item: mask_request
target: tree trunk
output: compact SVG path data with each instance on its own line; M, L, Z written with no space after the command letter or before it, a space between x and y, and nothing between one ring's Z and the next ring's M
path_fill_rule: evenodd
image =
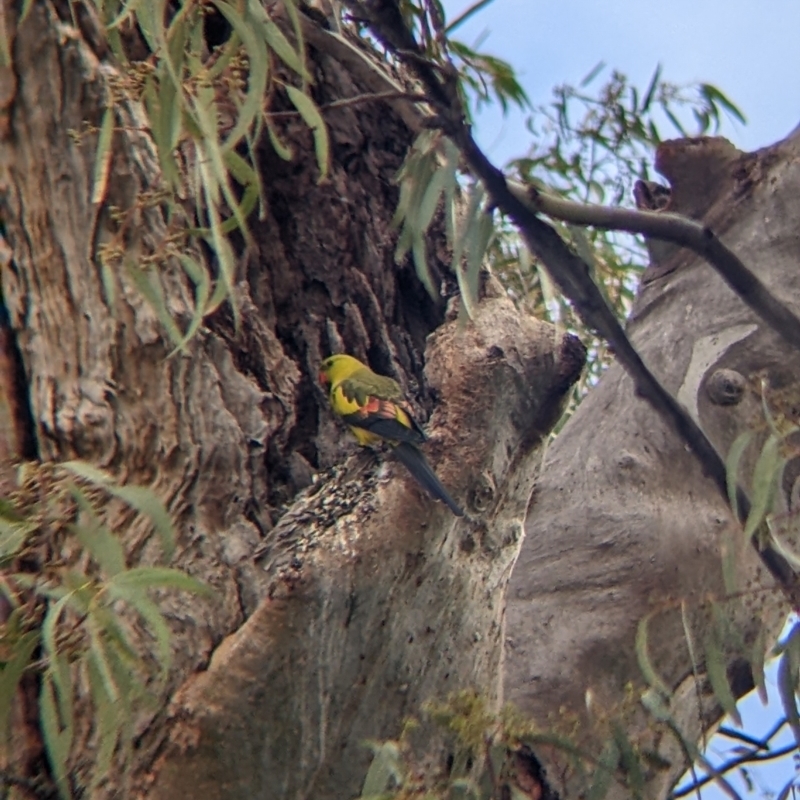
M542 723L556 711L584 720L582 739L601 747L609 734L603 711L623 709L629 696L628 683L645 684L635 642L639 622L648 613L650 659L669 688L677 688L672 708L689 741L695 742L722 714L704 682L697 691L689 685L696 668L702 678L706 637L713 635L711 599L725 597L721 557L728 553L738 572L742 601L719 604L732 618L743 642L737 647L727 641L731 684L739 695L752 688L748 649L763 626L774 636L789 609L779 591L759 591L773 583L751 548L744 546L741 531L728 506L683 444L635 392L631 381L619 367L611 367L586 398L551 446L526 522L526 536L509 588L505 676L506 696ZM762 402L777 416L797 422L798 356L745 306L713 269L689 252L652 242L650 266L644 275L627 330L633 343L660 380L685 405L724 458L738 434L750 430L758 435L743 461L739 479L748 482L767 431ZM679 140L661 145L655 164L671 183L672 197L667 209L703 220L795 312L800 311L800 279L797 268L798 135L758 153L742 154L722 139ZM679 747L649 719L639 720L639 738L673 762L670 769L650 775L649 796L664 796L687 765ZM775 510L796 514L798 461L795 457L787 467ZM566 759L553 753L550 760L565 797L576 794L575 774L562 768ZM692 664L689 648L696 649L698 663Z
M155 312L130 277L138 266L184 330L193 310L191 287L166 243L173 230L157 197L159 170L139 104L112 89L121 81L90 5L33 4L24 23L7 7L12 66L1 71L3 218L12 258L2 263L2 288L26 381L20 419L42 460L84 459L132 483L147 484L167 503L176 527L178 548L172 564L213 585L217 598L208 605L189 595L168 593L160 601L172 624L173 667L160 703L138 715L132 776L110 775L93 796L206 797L343 797L357 793L368 760L361 739L396 735L403 719L427 697L474 685L498 697L505 586L519 546L524 515L545 439L584 361L579 342L517 312L490 281L475 321L445 321L446 303L428 297L409 264L393 264L397 170L411 141L413 119L377 102L327 111L333 153L330 179L319 185L310 132L295 119L281 133L296 144L294 162L282 161L265 141L258 150L268 200L265 218L250 220L254 246L242 250L234 300L242 314L238 331L227 305L211 316L183 352L174 353ZM396 463L364 455L341 461L354 447L314 381L320 358L343 347L400 381L429 425L431 462L469 514L461 521L425 496ZM317 67L315 98L320 105L371 88L321 46L311 53ZM107 521L123 534L129 565L156 563L161 549L153 533L112 502ZM69 758L74 789L87 786L98 742L84 696L79 745ZM97 198L95 166L102 112L113 102L115 117L109 181ZM42 746L35 716L27 722L31 742L18 760L32 776ZM440 236L429 248L434 273L446 292L450 285Z
M634 642L639 621L649 612L649 661L674 694L672 712L689 736L720 716L705 687L690 688L712 629L709 596L724 596L720 555L740 534L727 506L684 448L612 366L560 434L540 475L541 447L584 360L581 345L551 327L519 315L490 279L475 319L464 324L424 291L410 264L394 265L396 188L393 180L419 124L406 103L362 103L326 110L333 154L330 178L320 184L310 133L297 117L282 121L281 136L294 143L295 160L284 162L264 139L257 150L267 198L265 217L251 220L252 245L240 247L234 300L242 316L237 330L228 305L218 310L178 354L131 276L139 267L184 330L193 309L191 286L166 242L174 230L158 199L159 169L139 104L125 95L91 4L33 3L23 24L8 5L3 12L12 65L0 68L0 137L6 253L0 253L0 279L10 322L4 332L2 452L54 461L79 458L112 471L122 480L151 486L170 508L179 543L173 563L216 588L214 603L175 593L160 598L172 624L174 664L159 704L138 715L130 792L154 798L346 797L357 793L369 758L362 739L397 736L403 719L430 697L468 686L515 701L544 724L562 713L589 744L603 743L605 712L626 709L629 682L643 684ZM691 412L723 454L741 431L763 427L762 398L790 420L798 377L797 356L755 318L710 268L685 254L656 244L628 330L648 363ZM795 227L799 136L760 153L746 156L715 139L664 144L657 164L673 185L670 209L703 219L794 308L799 305ZM400 380L432 436L427 451L438 474L468 512L460 521L427 497L392 459L359 453L331 412L315 377L320 358L343 348ZM317 78L313 93L319 105L375 90L375 71L346 43L304 22ZM754 591L770 584L749 547L732 548L744 600L725 604L747 649L763 624L773 632L785 610L779 595ZM20 690L13 754L24 778L42 766L35 684ZM123 533L129 565L154 563L161 557L157 538L112 502L107 521ZM677 747L637 711L641 745L658 749L673 765L649 776L648 795L661 796L684 766ZM92 719L84 716L70 764L75 789L85 788L98 745ZM109 182L96 185L97 129L110 103L115 114ZM440 227L434 229L427 249L443 298L454 293ZM785 471L777 508L791 514L798 499L796 460ZM524 546L513 575L504 653L504 593L522 541L522 523L535 480ZM553 753L551 772L565 796L578 792L574 776ZM94 790L97 797L122 796L126 779L120 772ZM737 677L744 651L729 647L730 675ZM741 473L749 477L759 450L751 446ZM687 656L686 636L699 643L697 665ZM193 256L214 268L209 255L193 244ZM187 194L187 226L198 221Z

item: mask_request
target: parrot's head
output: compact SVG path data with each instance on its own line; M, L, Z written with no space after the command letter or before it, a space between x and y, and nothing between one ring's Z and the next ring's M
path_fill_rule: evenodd
M324 386L328 386L346 379L356 371L365 366L354 357L344 354L336 354L327 358L321 363L319 377L320 383Z

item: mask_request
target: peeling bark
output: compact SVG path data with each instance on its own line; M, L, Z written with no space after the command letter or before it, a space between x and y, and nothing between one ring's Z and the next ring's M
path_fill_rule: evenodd
M730 512L690 456L635 394L622 371L612 368L560 434L540 475L542 445L583 362L582 346L552 328L519 315L490 281L475 321L464 325L447 317L445 297L454 291L441 238L434 231L428 251L444 298L431 300L408 265L394 265L395 175L419 122L403 100L343 107L326 112L333 150L331 179L320 186L309 132L298 120L283 122L282 136L296 143L296 161L284 162L262 141L257 152L267 194L267 214L252 222L253 246L241 251L235 298L242 315L238 331L227 308L216 311L183 353L173 354L157 318L122 267L104 284L98 250L120 240L132 258L149 262L169 310L182 325L190 320L191 293L179 265L159 256L168 227L160 205L143 201L159 184L158 165L137 104L117 100L111 175L103 205L91 205L96 133L117 74L89 6L36 3L17 32L9 6L4 14L12 41L12 68L0 68L0 155L2 214L12 258L0 258L0 279L26 387L9 395L30 405L29 431L43 460L83 459L153 488L171 509L179 539L174 564L216 587L214 605L172 594L161 599L174 629L174 664L161 706L138 720L133 782L139 796L232 798L260 796L337 798L357 792L368 758L361 739L396 736L402 720L428 698L470 685L517 702L542 721L563 706L588 722L586 689L602 708L621 705L627 682L640 680L632 643L638 621L648 609L685 600L691 625L702 635L705 596L721 590L719 551L734 527ZM653 248L654 263L646 275L628 330L649 364L692 413L722 453L752 423L761 402L751 389L751 379L765 373L773 390L791 392L798 380L795 355L762 326L709 268L673 248ZM746 157L720 142L667 143L657 163L673 184L669 209L703 218L794 307L799 304L795 210L798 138ZM428 426L434 468L468 513L462 521L428 498L393 460L355 451L314 381L320 358L344 348L400 381ZM306 22L319 104L386 87L348 41L322 33ZM651 657L676 693L675 715L698 729L719 714L711 703L698 714L679 614L657 616ZM126 511L111 505L108 522L124 532L130 564L151 564L161 555L150 530L130 525ZM755 618L780 619L781 600L754 594L737 618L747 638ZM85 779L95 744L87 718L73 769L77 784ZM508 629L503 650L506 588L521 543L523 518L535 482L523 549L511 582ZM742 579L761 586L762 572L748 549L739 563ZM787 512L797 503L796 463L788 468L782 499ZM678 767L650 778L650 796L662 794ZM112 775L95 796L119 797L122 777ZM11 424L5 453L28 454ZM36 741L21 756L29 773L40 764Z
M542 440L560 412L561 400L583 365L583 349L573 340L555 338L551 327L517 315L508 300L492 299L483 302L478 318L464 329L454 321L434 333L426 352L426 378L441 396L430 425L434 467L457 498L467 496L467 518L459 522L444 506L424 497L399 464L387 461L377 468L357 455L298 501L268 536L256 608L245 624L218 647L207 670L185 685L173 700L170 741L157 768L150 798L203 795L212 798L263 796L337 798L357 793L370 759L364 739L397 736L399 720L418 713L423 702L458 688L477 687L498 700L505 588L519 545L524 513L542 453Z
M357 792L367 761L361 738L395 735L404 715L418 710L420 700L465 686L499 687L504 594L544 440L583 364L580 343L518 313L490 287L475 323L445 322L446 303L428 297L409 265L394 265L396 187L392 181L411 141L410 117L382 104L337 108L327 113L333 151L331 179L320 186L309 132L297 121L286 122L281 135L296 143L297 160L285 163L263 142L258 154L267 194L267 215L251 221L254 246L242 252L235 300L242 314L238 332L224 306L177 355L123 266L104 279L98 250L121 242L131 258L147 264L171 314L184 327L191 317L191 291L179 266L162 253L168 224L159 203L146 200L160 184L157 162L137 103L116 97L111 176L102 205L90 204L98 128L118 76L88 7L78 13L47 2L34 5L12 40L13 72L0 73L6 118L0 142L3 218L13 258L0 263L0 281L23 362L36 442L43 460L85 459L130 482L148 484L167 503L176 525L178 548L172 563L215 587L214 604L171 593L159 598L173 628L173 666L161 706L137 718L133 787L142 796L250 797L282 787L285 796L339 797ZM364 454L343 463L342 456L355 449L314 382L320 359L341 346L399 380L433 433L427 452L444 482L471 511L460 523L426 497L397 464ZM317 102L353 96L371 87L321 49L315 52ZM111 503L108 524L124 532L129 564L151 564L161 557L158 542L146 527L130 524L129 512ZM86 783L96 746L91 719L83 715L71 769L77 788ZM450 291L442 239L432 238L429 253L444 294ZM110 775L93 796L121 796L123 776ZM258 566L250 557L259 546L269 554Z

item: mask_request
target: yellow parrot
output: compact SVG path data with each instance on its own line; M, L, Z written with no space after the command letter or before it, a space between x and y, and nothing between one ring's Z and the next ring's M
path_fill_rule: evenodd
M450 496L428 463L418 446L427 439L408 409L398 383L390 377L379 375L351 355L337 354L322 361L319 377L320 382L329 389L329 399L332 409L347 423L361 445L370 445L385 441L391 445L395 454L421 486L435 498L443 501L456 516L463 516L463 511Z

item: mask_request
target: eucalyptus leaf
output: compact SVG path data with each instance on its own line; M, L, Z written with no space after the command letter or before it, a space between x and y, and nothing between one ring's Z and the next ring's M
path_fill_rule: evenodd
M752 646L750 661L749 661L752 676L759 698L765 707L769 700L766 687L765 670L765 666L767 647L767 632L766 627L762 624L759 628L755 641Z
M645 772L639 754L626 733L619 724L615 723L613 727L613 736L619 750L620 763L626 774L628 788L632 797L639 800L645 796Z
M141 616L156 640L159 669L159 677L162 682L166 680L172 660L172 635L164 616L156 603L147 597L147 586L120 585L112 581L108 584L107 589L109 596L116 600L122 600Z
M793 733L799 748L800 746L800 717L797 706L797 687L798 683L797 672L797 664L793 662L792 655L790 649L786 648L779 658L778 666L777 679L779 694L786 718Z
M73 689L69 662L58 650L56 640L56 628L59 618L66 608L74 593L69 591L54 603L49 603L41 629L43 649L48 661L48 665L45 675L52 684L54 697L57 704L56 716L59 722L59 728L70 731L70 738L73 725Z
M183 336L175 321L166 306L162 290L157 280L150 270L143 270L131 260L126 260L125 265L127 273L133 284L149 303L173 344L176 345L182 341Z
M172 357L178 352L185 351L187 344L193 339L203 322L208 306L211 287L211 279L206 268L186 253L179 253L178 258L186 273L195 285L195 291L194 308L191 321L181 340L175 347L168 357Z
M247 17L247 10L249 6L245 6L245 14L241 14L236 8L223 0L211 0L230 24L243 43L247 52L249 64L247 93L243 104L239 107L237 121L222 146L223 151L232 150L244 137L260 114L264 97L266 93L269 70L269 58L265 39L256 35L255 29Z
M114 127L115 116L113 108L109 107L104 112L98 137L93 176L91 201L91 205L100 205L105 198L112 157L112 151L111 147Z
M72 743L72 726L62 726L56 700L57 691L50 672L45 672L42 678L39 699L40 712L39 719L44 742L48 758L59 793L63 800L69 800L73 797L69 779L68 759Z
M318 108L310 96L290 85L286 85L286 90L292 103L311 130L313 135L318 166L320 173L317 183L322 184L327 180L330 167L330 145L327 127Z
M745 541L749 541L763 521L772 504L777 474L782 466L783 460L779 448L779 439L775 434L771 434L764 444L755 466L753 475L751 508L744 529L744 535Z
M40 634L38 630L32 630L24 633L13 642L10 655L6 660L0 673L0 741L5 747L8 742L8 728L12 701L25 670L29 666L33 654L40 641Z
M14 556L22 549L31 533L35 531L37 527L35 523L25 520L17 522L10 521L4 518L0 518L0 560L8 559Z
M740 462L745 451L753 438L753 432L749 430L745 430L740 433L734 441L729 450L726 460L726 476L729 502L732 509L737 520L741 518L738 503L738 479L740 468Z
M422 233L416 232L412 234L411 250L417 275L432 298L437 299L437 294L427 257L427 249L425 239Z
M135 567L118 574L106 584L108 591L112 586L123 590L152 587L177 589L209 597L213 595L214 591L210 586L180 570L174 568L149 566L145 567Z
M125 502L152 522L156 531L160 537L165 558L169 560L173 555L175 543L175 532L169 513L154 491L147 487L131 485L112 485L106 488L109 493Z
M620 752L615 739L611 738L607 741L599 758L592 778L592 782L586 796L587 800L604 800L609 791L620 756Z
M116 702L120 695L120 691L116 684L108 659L101 627L94 615L90 613L87 618L86 626L90 639L90 643L88 651L88 657L92 662L99 675L106 694L111 702Z
M294 156L293 149L282 141L271 120L268 113L265 118L268 135L273 148L278 156L285 161L291 161Z
M123 720L118 704L111 702L103 688L102 679L93 660L87 660L87 665L89 676L89 685L93 706L93 715L96 731L96 737L98 745L92 767L92 786L96 788L103 779L107 777L111 766L113 755L117 745Z
M738 727L742 726L741 716L736 705L736 701L727 678L727 662L715 635L711 634L706 637L705 644L706 670L715 696L725 712L732 718Z
M645 680L650 686L664 697L670 697L672 693L665 683L658 674L651 660L649 652L649 625L653 616L652 612L643 617L638 623L635 641L635 649L639 665Z
M372 744L373 758L364 781L362 789L362 797L379 796L391 788L393 784L401 785L402 775L399 750L396 743L390 741L385 743Z
M304 82L311 83L313 79L300 55L292 46L289 41L280 29L268 16L264 8L258 0L247 0L247 8L248 14L272 51L291 69L301 77Z

